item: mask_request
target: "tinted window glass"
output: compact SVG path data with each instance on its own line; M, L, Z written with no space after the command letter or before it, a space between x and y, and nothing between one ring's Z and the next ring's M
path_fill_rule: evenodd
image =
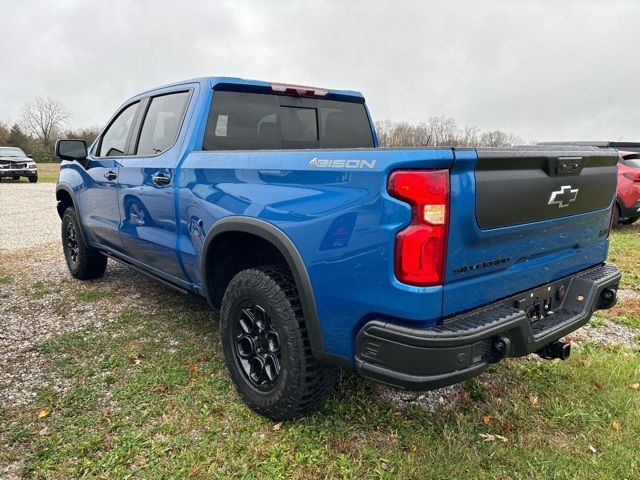
M152 99L146 114L138 143L136 155L155 155L161 153L169 148L175 143L180 127L183 116L187 106L189 96L189 92L178 92L180 93L169 94L156 97Z
M204 150L239 150L262 149L303 148L346 148L373 147L373 140L364 104L331 100L307 98L294 100L290 97L278 95L223 91L215 91L205 134Z
M140 103L134 103L123 110L112 123L103 135L98 156L120 156L124 155L125 146L132 123L139 104Z
M320 126L320 148L346 148L373 147L372 133L370 127L364 104L352 103L327 100L320 100L318 109Z
M316 109L291 107L280 107L281 129L282 139L287 140L314 141L318 140L318 136L316 114Z

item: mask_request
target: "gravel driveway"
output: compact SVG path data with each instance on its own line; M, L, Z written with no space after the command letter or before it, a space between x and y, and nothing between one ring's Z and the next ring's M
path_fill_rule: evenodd
M34 184L20 183L0 183L0 251L5 250L13 251L57 240L59 234L60 222L56 209L55 183L38 183Z

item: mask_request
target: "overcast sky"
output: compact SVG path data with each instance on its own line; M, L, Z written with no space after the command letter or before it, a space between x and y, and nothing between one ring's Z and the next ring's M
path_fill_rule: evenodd
M453 117L460 125L474 125L482 129L502 128L527 140L581 139L640 140L640 34L636 25L640 15L640 1L551 1L402 1L329 1L144 1L2 0L0 4L1 31L0 50L0 121L11 122L18 119L23 102L35 96L56 96L72 112L71 127L102 125L126 98L153 86L198 76L223 75L358 90L364 93L374 118L415 122L442 115Z

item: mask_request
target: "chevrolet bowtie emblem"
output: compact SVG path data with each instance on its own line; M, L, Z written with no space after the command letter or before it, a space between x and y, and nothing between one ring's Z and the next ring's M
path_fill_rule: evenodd
M552 192L547 205L556 205L560 208L564 208L569 206L573 202L576 200L579 190L578 188L574 189L569 185L565 185L567 186L562 186L560 190L554 191Z

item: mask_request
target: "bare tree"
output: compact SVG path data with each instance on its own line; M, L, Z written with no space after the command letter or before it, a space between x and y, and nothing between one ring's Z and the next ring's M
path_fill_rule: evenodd
M32 100L25 103L22 112L21 124L25 132L41 140L44 147L49 149L57 135L61 132L70 116L69 112L63 104L55 98L49 97L37 97Z
M474 126L459 127L453 118L442 116L438 117L430 117L427 122L412 124L405 122L397 122L386 120L377 122L376 127L380 144L386 147L421 146L428 147L448 146L455 147L504 147L522 144L524 140L514 135L498 130L483 132Z

